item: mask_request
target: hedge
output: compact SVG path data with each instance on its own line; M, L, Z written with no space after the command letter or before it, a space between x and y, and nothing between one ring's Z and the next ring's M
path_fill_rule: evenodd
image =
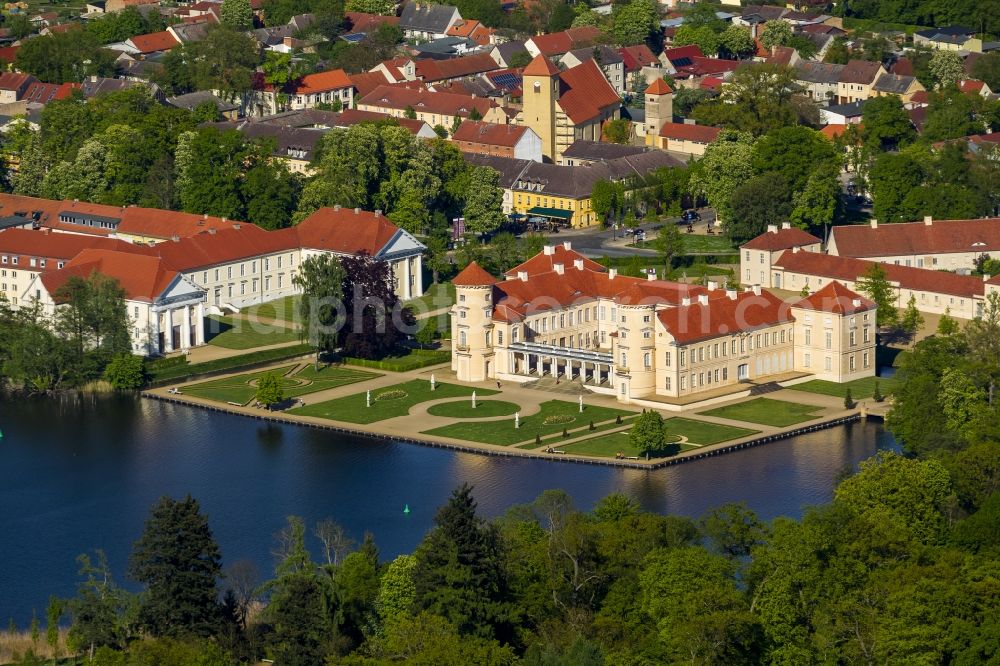
M182 357L183 363L171 363L166 368L156 367L149 367L161 361L154 361L146 365L151 385L155 385L199 375L249 369L256 366L309 354L314 352L315 348L307 344L300 344L248 353L196 364L190 364Z
M420 350L415 350L404 356L387 358L379 360L374 360L349 357L339 357L340 361L347 364L376 369L398 372L405 372L450 361L451 355L449 351Z

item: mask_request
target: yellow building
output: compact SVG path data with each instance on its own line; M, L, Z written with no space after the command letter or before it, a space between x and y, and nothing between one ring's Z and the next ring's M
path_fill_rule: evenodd
M531 128L542 139L542 153L548 161L559 163L563 152L577 140L601 141L603 122L618 118L622 100L596 62L591 60L563 72L544 55L538 55L523 71L523 108L516 121Z

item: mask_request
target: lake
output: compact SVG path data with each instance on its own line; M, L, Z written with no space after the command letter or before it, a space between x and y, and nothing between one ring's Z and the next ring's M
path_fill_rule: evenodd
M481 513L496 517L512 505L529 502L545 489L562 488L571 494L579 508L590 509L601 497L616 491L630 495L649 511L695 516L721 503L743 500L762 517L800 516L805 506L828 501L839 476L879 450L896 446L878 423L860 423L817 432L729 454L654 471L633 470L531 459L499 458L337 434L300 426L267 424L247 418L130 396L85 397L0 402L0 623L11 617L24 628L35 609L42 620L49 595L74 595L78 553L104 548L118 581L122 580L132 542L139 536L150 505L160 496L195 496L208 516L226 563L249 558L267 576L273 571L272 536L291 514L304 517L309 525L330 516L359 541L366 530L373 533L384 560L412 550L431 526L436 509L446 501L452 489L465 481L473 485ZM310 537L309 545L317 556L319 543Z

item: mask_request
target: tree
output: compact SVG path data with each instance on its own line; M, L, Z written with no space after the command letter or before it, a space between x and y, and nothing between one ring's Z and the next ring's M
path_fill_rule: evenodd
M677 225L668 222L661 227L654 242L655 249L664 256L666 276L671 272L673 259L683 253L684 247L684 242Z
M514 235L508 232L502 232L497 234L491 239L489 256L490 260L490 264L496 268L498 273L504 273L512 268L523 260L517 240Z
M394 15L396 8L394 3L390 0L348 0L346 4L346 10L348 11L390 16Z
M297 310L297 317L302 338L317 348L316 363L317 369L321 352L331 352L337 347L340 331L346 320L346 312L343 301L344 297L343 285L346 277L342 263L338 258L330 254L315 254L302 261L292 282L303 292Z
M720 222L724 225L732 216L731 198L737 187L753 177L752 150L755 142L752 136L744 133L730 132L722 132L715 141L708 146L702 159L697 162L691 174L690 186L693 192L705 195L712 207L716 209Z
M174 637L188 635L207 636L217 629L220 618L217 583L221 570L219 548L197 501L189 496L180 501L164 496L154 504L141 536L134 544L129 567L129 576L145 585L138 616L142 626L153 635Z
M928 140L938 141L956 138L984 132L987 128L986 118L988 101L978 96L966 95L953 86L932 94L924 127L924 135Z
M836 37L833 41L823 59L824 63L839 64L847 64L850 58L850 53L847 47L846 39L843 37Z
M855 402L853 398L851 389L848 387L845 393L844 400L844 408L849 410L855 408Z
M65 338L76 350L81 359L90 352L100 359L100 370L112 355L131 352L128 317L124 300L125 293L116 279L108 277L95 271L86 277L72 276L53 293L53 299L60 303L55 316L55 330Z
M448 502L435 516L435 525L414 553L417 561L413 574L417 607L448 619L457 627L460 634L504 639L508 631L504 620L507 585L502 565L503 557L502 543L495 527L484 523L476 514L476 503L472 496L472 488L466 484L455 490Z
M503 192L500 186L500 173L489 167L474 167L470 172L465 201L464 216L466 220L466 228L469 232L481 234L489 233L499 228L505 219L502 209L503 201Z
M838 162L835 146L817 131L801 126L789 126L772 130L760 138L754 145L752 161L756 174L776 173L782 176L792 191L797 192L802 190L813 173L821 167L835 166Z
M605 123L603 130L604 139L610 143L623 144L629 143L631 136L631 125L629 121L624 119L615 119Z
M643 412L636 420L629 432L629 444L645 455L648 461L650 453L660 451L664 447L665 439L664 422L661 414L655 410L649 410Z
M105 368L104 375L106 380L117 390L136 390L142 387L146 380L144 364L141 356L126 353L114 356Z
M910 155L902 154L883 153L876 160L870 171L870 189L874 202L874 216L882 222L896 222L909 220L902 204L911 191L920 187L924 180L925 175L921 164Z
M916 134L909 116L899 97L890 95L867 100L862 109L863 138L868 145L879 150L892 150L898 147L904 146L913 140Z
M268 408L275 404L284 400L284 394L281 376L275 373L265 373L258 378L255 395L255 401Z
M978 426L978 422L987 412L988 397L986 391L974 383L967 373L955 368L944 368L940 381L940 401L947 426L953 431L960 434L968 440Z
M60 654L59 637L59 621L64 612L64 604L58 597L50 596L49 604L46 610L46 642L55 657L58 658Z
M827 165L819 168L812 173L805 185L804 189L793 197L793 207L790 217L791 223L800 229L807 229L824 228L828 225L832 224L838 213L840 205L840 183L836 167Z
M344 325L340 332L340 345L344 355L368 359L379 359L394 351L405 335L415 332L416 326L411 310L402 306L394 289L392 269L388 262L376 259L366 254L360 254L340 258L345 276L343 287Z
M754 40L748 30L740 26L734 25L729 25L719 36L719 47L729 57L735 59L742 59L747 57L753 53L755 48Z
M911 295L900 322L900 327L908 336L912 337L918 331L924 320L918 309L917 309L915 296Z
M722 37L712 29L706 26L691 26L684 24L677 28L673 43L675 46L682 46L691 44L696 45L700 48L703 53L709 56L714 56L719 50L722 41Z
M787 21L779 20L774 20L766 23L760 37L760 41L767 49L772 49L776 46L786 46L792 38L793 34L791 26Z
M936 331L938 335L945 336L951 336L957 334L960 330L958 322L954 318L950 316L950 308L947 308L939 320Z
M729 207L731 214L723 223L727 235L737 246L767 231L768 227L772 225L780 226L789 220L791 209L791 193L783 176L775 173L768 173L752 178L733 190Z
M704 124L720 125L758 135L764 134L773 129L803 122L818 124L818 111L814 103L797 95L796 73L791 68L769 63L752 63L739 68L722 87L720 96L704 103L694 109L692 116Z
M748 509L745 502L728 503L709 511L700 521L701 530L712 543L715 550L721 554L731 558L747 558L755 546L763 543L768 535L766 527L752 510Z
M622 184L601 179L594 184L591 195L591 207L605 224L613 217L616 217L623 204L624 192Z
M96 563L87 554L82 554L76 559L80 566L79 575L87 577L78 584L76 596L66 603L71 619L71 624L68 636L68 646L74 651L86 651L92 656L97 648L105 646L117 648L122 647L129 636L129 630L126 618L126 608L132 605L133 599L129 594L115 585L104 552L96 550Z
M41 36L26 40L20 47L15 57L14 65L17 70L34 75L39 80L52 83L80 82L89 76L113 76L115 72L114 57L111 52L103 49L94 35L83 29L74 28L64 32Z
M935 83L935 89L942 89L952 87L965 76L962 59L957 52L952 51L938 50L932 56L929 63L930 73Z
M252 29L254 24L253 13L249 0L223 0L220 11L221 23L237 31L246 31Z
M972 76L977 79L984 81L991 90L995 90L1000 89L1000 54L994 51L989 53L984 54L973 63L972 68Z
M654 0L630 0L629 2L615 6L612 13L613 25L612 33L616 42L622 46L642 43L653 38L653 35L659 32L659 11L658 6Z
M877 306L877 324L880 328L894 325L898 319L898 314L895 306L896 300L896 294L894 289L887 279L884 268L878 263L872 263L862 278L858 280L856 284L857 290L872 300Z

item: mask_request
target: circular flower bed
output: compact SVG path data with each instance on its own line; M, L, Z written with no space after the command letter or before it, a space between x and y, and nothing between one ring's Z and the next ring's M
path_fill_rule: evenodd
M406 391L397 389L383 392L378 394L374 399L379 401L386 400L402 399L408 396L408 393Z
M555 415L551 415L545 418L543 422L545 425L564 424L569 423L575 421L575 417L570 415L562 414L557 414Z

